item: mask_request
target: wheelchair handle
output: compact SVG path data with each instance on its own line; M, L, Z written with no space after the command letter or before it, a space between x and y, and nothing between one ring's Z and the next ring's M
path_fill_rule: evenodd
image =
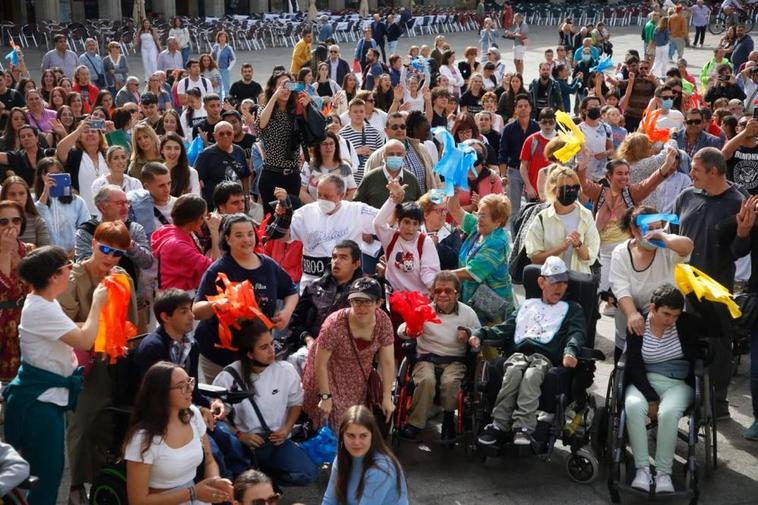
M200 393L209 398L219 399L225 403L232 404L236 404L254 396L255 392L245 391L246 390L231 391L223 387L207 384L199 384L198 386Z
M601 350L585 347L580 348L579 356L575 357L580 361L603 361L607 358Z

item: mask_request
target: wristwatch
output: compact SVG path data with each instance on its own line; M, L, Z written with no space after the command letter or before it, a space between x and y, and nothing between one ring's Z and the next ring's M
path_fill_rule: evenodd
M321 393L320 392L319 397L321 400L327 400L332 398L332 394L330 393Z

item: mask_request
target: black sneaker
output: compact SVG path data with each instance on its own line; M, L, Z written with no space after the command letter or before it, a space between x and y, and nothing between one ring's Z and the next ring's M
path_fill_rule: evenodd
M411 440L415 440L418 436L421 431L421 429L409 424L408 424L400 430L399 434L401 438Z
M443 416L443 420L441 430L441 441L454 441L456 437L456 429L454 416L454 412L444 412Z
M479 444L485 446L490 446L497 445L501 444L505 437L506 433L496 425L493 423L487 425L484 429L482 433L477 439Z

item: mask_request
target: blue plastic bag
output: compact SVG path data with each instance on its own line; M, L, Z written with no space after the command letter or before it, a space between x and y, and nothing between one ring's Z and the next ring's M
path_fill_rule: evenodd
M465 191L469 190L468 181L468 174L473 168L477 160L477 156L473 147L463 144L455 145L455 141L451 133L446 129L442 127L437 127L432 130L434 135L443 145L444 149L440 158L433 170L444 178L444 192L446 196L453 196L455 187L458 187Z
M187 154L188 160L190 166L194 166L197 159L199 155L203 150L204 146L202 138L198 134L198 136L194 138L187 150Z
M300 446L310 458L316 466L320 466L324 464L331 464L335 459L337 451L337 440L335 435L329 426L325 426L318 430L317 435L301 443Z
M678 224L680 223L678 215L672 214L644 214L636 216L636 223L643 237L649 232L649 224L662 221L671 224ZM649 240L650 243L660 248L666 248L666 244L657 239Z

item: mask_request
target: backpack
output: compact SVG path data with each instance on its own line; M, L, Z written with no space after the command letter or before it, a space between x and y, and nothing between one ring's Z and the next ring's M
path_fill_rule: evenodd
M200 77L200 82L203 88L204 92L205 93L209 93L208 83L209 81L205 78L201 76ZM180 82L180 86L183 81L184 83L185 94L188 90L187 86L189 85L189 81L190 81L189 77L184 77Z
M530 265L531 261L527 254L525 244L521 243L518 249L514 248L508 262L509 270L513 284L523 284L523 272L526 266ZM518 235L518 231L525 221L527 221L525 214L521 212L519 216L520 220L514 222L513 227L513 232L514 236ZM538 213L537 216L540 222L541 226L544 226L542 215ZM536 202L532 202L531 206L535 206L540 205Z
M385 252L385 258L388 264L391 260L391 255L397 241L399 237L399 231L395 231L395 232ZM417 248L419 256L419 263L421 263L421 259L423 254L424 243L426 236L424 233L420 233L417 242Z
M609 188L608 183L604 180L601 184L601 190L597 200L593 205L592 211L594 216L596 216L598 210L604 205L605 201L606 194ZM621 195L624 202L627 208L634 207L635 203L631 195L629 187L623 188Z

